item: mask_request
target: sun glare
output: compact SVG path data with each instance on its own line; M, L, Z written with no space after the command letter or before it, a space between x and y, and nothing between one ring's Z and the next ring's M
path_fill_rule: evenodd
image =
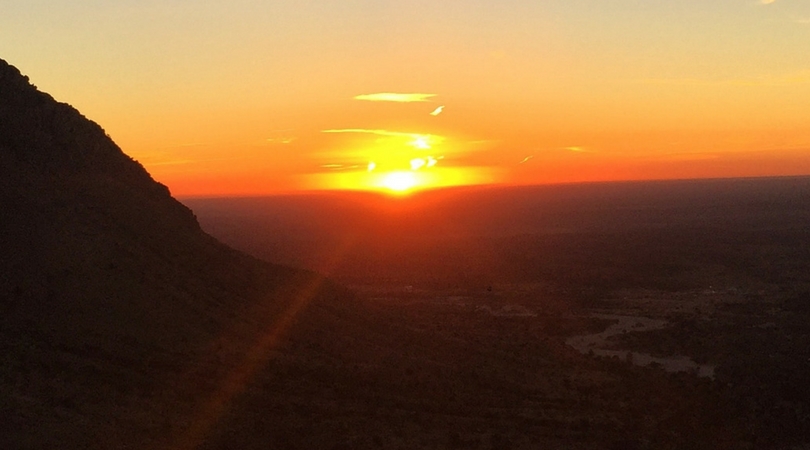
M322 130L328 137L324 151L319 156L319 170L304 177L300 186L305 189L356 190L375 191L400 196L420 191L455 186L490 183L495 181L494 168L464 167L459 164L464 159L456 157L473 148L477 144L448 136L411 130L406 131L380 128L336 128ZM433 111L441 112L441 107Z
M419 184L419 180L414 172L397 171L384 175L380 181L380 187L387 189L396 193L404 194L414 188Z
M399 196L406 195L419 191L455 186L485 184L491 184L499 181L497 172L490 169L463 167L432 167L428 169L417 170L397 169L387 171L371 170L352 170L313 174L308 177L303 187L307 189L346 190L361 190L383 192Z

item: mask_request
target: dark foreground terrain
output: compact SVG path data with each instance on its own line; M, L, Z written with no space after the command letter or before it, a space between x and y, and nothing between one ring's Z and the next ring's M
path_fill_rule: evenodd
M350 379L370 379L363 392L379 387L375 416L392 418L370 421L363 430L380 427L379 436L392 436L389 424L403 420L385 408L395 393L415 399L415 414L423 416L396 443L430 430L421 440L440 446L443 433L460 447L489 448L491 435L524 449L543 441L564 447L625 448L743 447L788 448L809 442L810 434L810 307L810 177L627 183L488 189L461 189L427 193L401 199L362 194L328 194L287 197L224 199L184 199L208 231L234 247L275 262L317 269L352 287L374 311L374 323L390 322L378 336L370 331L365 340L379 342L385 336L393 340L357 362ZM579 354L565 343L573 336L600 332L617 321L610 314L663 321L664 327L638 332L629 330L606 340L605 350L635 350L636 364L646 364L644 357L689 357L683 372L667 374L664 370ZM378 368L368 363L385 355Z
M479 448L483 449L790 448L809 443L807 381L808 219L810 184L807 179L576 186L505 190L451 190L396 201L365 195L177 201L113 143L99 126L35 89L14 67L0 64L0 448L333 449ZM658 356L685 355L714 368L714 378L598 357L602 350L631 349ZM584 353L570 344L573 337L588 339L622 321L665 320L666 327L614 334ZM204 230L251 255L234 251L206 234Z

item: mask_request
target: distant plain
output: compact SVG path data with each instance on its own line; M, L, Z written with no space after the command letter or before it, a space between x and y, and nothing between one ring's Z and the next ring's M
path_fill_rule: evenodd
M395 197L366 193L319 193L281 197L180 199L194 211L204 230L231 246L271 262L317 270L354 290L367 305L392 322L391 332L406 330L402 342L419 335L434 341L432 352L446 352L442 342L455 348L449 374L494 377L508 384L524 382L539 358L562 364L551 378L538 373L548 383L563 383L564 387L534 386L545 393L586 402L563 408L576 424L558 436L562 442L576 434L584 443L599 435L640 448L651 443L724 447L715 441L717 429L731 442L774 448L810 442L810 399L805 388L810 382L810 242L810 177L787 177L779 178L603 183L525 187L460 188ZM715 368L712 381L699 381L698 372L670 375L652 365L633 369L625 360L593 357L573 361L566 338L601 331L617 321L604 317L611 314L663 321L665 327L611 337L606 348L662 357L684 356ZM609 430L613 406L626 402L609 379L641 395L655 391L652 400L632 399L639 412L617 429L638 429L637 440ZM504 432L516 447L530 448L532 432L509 428ZM461 448L478 438L474 427L448 437ZM675 376L679 400L659 397L667 376ZM426 371L433 363L421 361L408 370ZM649 400L662 410L643 410ZM600 395L615 399L600 407ZM405 348L418 353L431 345Z

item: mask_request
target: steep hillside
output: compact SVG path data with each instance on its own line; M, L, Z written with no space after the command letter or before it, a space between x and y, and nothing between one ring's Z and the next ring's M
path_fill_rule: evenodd
M230 367L238 365L256 344L257 333L274 325L279 317L289 321L284 313L316 298L333 296L317 276L264 263L225 247L201 231L192 212L171 197L167 188L153 180L142 166L124 154L98 125L84 118L77 110L37 91L17 69L0 60L0 351L0 414L9 433L0 433L0 448L41 448L49 446L105 447L161 438L167 426L182 428L183 416L196 408L198 401L179 401L177 396L196 395L201 401Z

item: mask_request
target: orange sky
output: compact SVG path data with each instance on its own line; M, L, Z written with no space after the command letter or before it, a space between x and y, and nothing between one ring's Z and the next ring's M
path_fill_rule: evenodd
M583 0L521 0L375 1L201 0L95 2L7 0L0 16L0 56L26 73L37 86L101 124L126 153L138 160L176 195L252 195L322 188L407 188L473 183L531 184L580 181L810 174L810 4L804 0L736 0L659 2Z

